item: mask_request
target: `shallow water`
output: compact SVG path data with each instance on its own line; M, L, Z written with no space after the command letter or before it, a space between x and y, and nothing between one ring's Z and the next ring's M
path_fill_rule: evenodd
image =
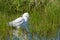
M42 37L41 39L37 36L39 35L34 34L34 36L31 35L31 33L26 34L22 33L22 35L18 37L17 38L14 34L12 40L60 40L60 29L57 33L57 34L56 38L51 38L47 39L46 37ZM10 40L9 36L7 40Z

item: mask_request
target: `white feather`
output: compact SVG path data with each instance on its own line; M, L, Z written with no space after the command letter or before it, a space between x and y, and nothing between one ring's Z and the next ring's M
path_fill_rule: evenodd
M29 14L27 13L25 13L22 15L23 16L16 19L11 22L9 22L9 25L14 27L19 28L22 26L25 26L25 28L28 21Z

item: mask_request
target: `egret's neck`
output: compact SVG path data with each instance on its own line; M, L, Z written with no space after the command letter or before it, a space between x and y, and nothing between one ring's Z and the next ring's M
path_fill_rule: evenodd
M23 17L25 20L26 23L28 20L28 18L26 17Z

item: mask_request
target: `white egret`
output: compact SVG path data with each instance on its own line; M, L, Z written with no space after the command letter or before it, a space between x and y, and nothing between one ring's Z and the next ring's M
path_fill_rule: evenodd
M25 27L24 28L28 25L27 24L29 16L29 14L27 12L23 14L22 17L20 17L10 22L9 21L9 25L17 28L17 29L21 27Z
M13 36L14 34L17 38L18 36L18 31L19 33L18 29L21 27L23 30L23 32L26 31L28 32L29 29L27 28L29 15L27 12L25 13L20 17L10 22L9 21L9 26L15 27L16 29L17 30L13 30Z

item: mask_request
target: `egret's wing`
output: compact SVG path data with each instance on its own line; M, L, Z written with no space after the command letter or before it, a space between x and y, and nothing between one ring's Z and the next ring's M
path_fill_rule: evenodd
M13 25L18 26L20 26L24 21L25 20L21 17L17 18L17 19L13 21Z

